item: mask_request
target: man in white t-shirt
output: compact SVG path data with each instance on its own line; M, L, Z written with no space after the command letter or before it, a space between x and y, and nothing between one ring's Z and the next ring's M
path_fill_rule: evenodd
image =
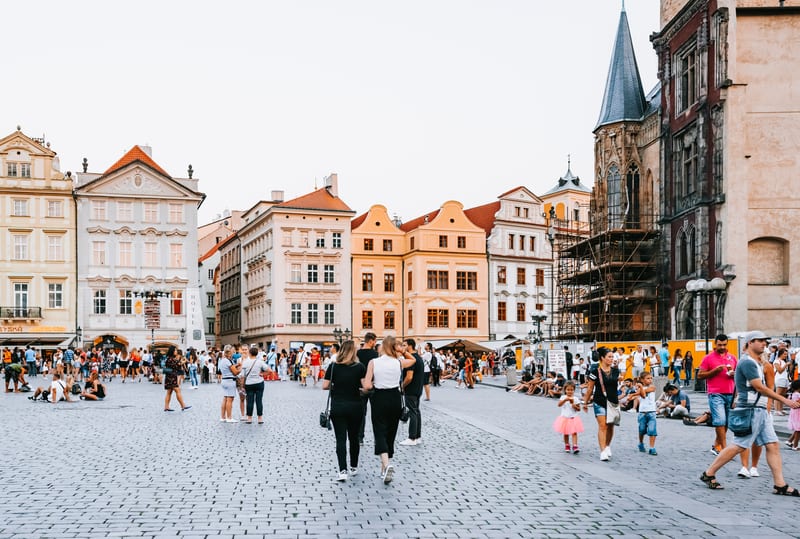
M58 373L54 373L52 382L49 387L40 387L36 389L34 393L29 399L34 401L40 398L51 403L62 401L71 402L66 383L61 379L61 375Z
M632 353L633 367L633 378L636 379L640 376L644 369L644 353L642 349L642 345L637 345L636 351Z

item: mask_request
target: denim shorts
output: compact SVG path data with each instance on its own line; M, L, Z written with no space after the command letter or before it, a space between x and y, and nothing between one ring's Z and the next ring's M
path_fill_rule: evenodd
M605 407L602 407L595 403L593 403L593 408L595 416L605 416L607 415L607 411Z
M732 404L733 396L732 394L724 394L708 393L709 410L711 414L711 425L715 427L727 426L727 416Z
M657 436L656 419L656 412L638 412L638 431L640 435Z
M779 441L774 429L772 416L768 413L765 408L755 407L752 419L752 433L742 437L734 436L733 443L738 446L748 449L754 444L761 446Z

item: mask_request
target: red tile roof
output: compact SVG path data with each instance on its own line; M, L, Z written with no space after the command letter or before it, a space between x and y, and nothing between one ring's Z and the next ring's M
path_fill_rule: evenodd
M202 262L209 258L218 251L220 247L231 235L235 235L235 233L228 236L214 245L208 252L203 255L199 258L198 263Z
M332 195L327 188L323 187L305 195L277 204L272 207L279 208L310 209L352 212L353 210L346 205L341 199Z
M425 223L425 218L428 217L428 223L433 221L440 211L439 209L434 211L423 215L408 222L404 223L400 226L401 230L407 232L415 229Z
M120 169L134 162L138 161L157 171L170 179L172 177L154 161L140 146L136 145L102 174L105 175Z
M500 202L496 201L473 208L468 209L464 211L465 214L472 223L484 229L488 238L494 225L495 215L500 208Z
M367 217L369 212L367 212L351 220L351 230L355 230L357 228L365 221Z

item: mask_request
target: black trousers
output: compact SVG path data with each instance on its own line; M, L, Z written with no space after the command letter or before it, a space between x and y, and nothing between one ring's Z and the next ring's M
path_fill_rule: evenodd
M361 401L341 401L332 399L331 406L331 418L336 439L336 453L340 472L347 469L347 442L349 441L350 466L355 469L358 465L359 453L359 432L363 416L363 406Z
M405 400L409 415L408 427L409 435L408 434L409 439L415 440L421 438L421 415L419 406L420 398L419 396L412 396L406 395Z
M246 397L246 415L251 418L253 414L254 404L256 409L256 416L263 416L263 402L264 382L259 383L250 385L250 384L245 385Z
M431 371L432 385L436 387L440 386L440 378L441 370L439 369L431 369Z
M401 399L399 389L376 389L371 398L371 417L375 440L375 455L388 453L389 459L393 457L395 441L401 413Z

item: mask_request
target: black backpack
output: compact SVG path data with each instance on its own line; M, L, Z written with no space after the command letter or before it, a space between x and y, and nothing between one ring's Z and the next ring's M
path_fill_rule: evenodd
M73 383L70 389L70 393L74 395L78 395L82 393L81 385L76 382L77 383Z
M437 358L435 354L432 354L431 357L429 365L431 371L432 370L438 370L438 362Z

